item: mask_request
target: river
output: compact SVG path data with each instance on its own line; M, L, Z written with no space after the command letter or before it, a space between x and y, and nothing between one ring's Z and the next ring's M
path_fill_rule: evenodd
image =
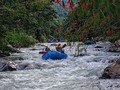
M22 70L14 71L0 72L0 90L120 90L120 80L118 79L99 79L99 78L102 74L102 73L106 66L110 65L111 64L110 61L114 59L120 58L120 54L118 53L107 52L106 50L109 43L110 42L103 42L105 43L100 42L95 45L101 45L104 48L93 48L96 46L94 45L89 45L87 48L87 54L86 56L74 57L72 55L74 51L73 48L71 51L68 45L65 49L65 53L69 54L68 55L68 58L64 60L43 60L42 61L41 56L39 53L41 47L38 45L34 46L35 49L36 47L36 50L31 50L34 47L25 48L21 48L20 50L24 53L15 53L12 55L18 55L24 58L25 59L21 61L17 60L14 62L19 62L36 63L42 66L41 67L40 69ZM52 49L54 49L54 46L52 46Z

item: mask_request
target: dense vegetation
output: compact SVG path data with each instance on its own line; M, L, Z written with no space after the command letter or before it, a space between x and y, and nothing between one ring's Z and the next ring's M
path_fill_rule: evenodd
M52 32L51 33L50 29L56 27L52 25L55 21L54 18L56 17L56 13L54 9L52 8L50 0L2 0L0 3L0 40L1 44L6 43L4 44L8 43L16 47L27 46L28 46L35 43L35 39L39 41L45 41L49 36Z
M71 4L71 8L69 5L69 10L68 14L69 14L67 19L65 21L62 28L63 30L63 35L65 35L65 39L66 38L71 41L82 40L87 38L92 39L90 38L102 37L103 39L107 39L111 41L115 41L115 40L120 38L120 5L120 0L78 0L78 3L73 3L74 0L68 0Z
M26 47L36 43L35 42L37 41L44 42L48 39L52 37L53 38L59 38L66 39L69 41L76 41L88 39L93 39L99 38L106 39L112 41L114 41L120 38L120 0L1 0L0 5L0 51L4 45L10 44L15 47ZM56 10L59 10L56 12L54 8L58 8ZM69 15L66 17L67 13ZM57 5L59 6L54 6Z

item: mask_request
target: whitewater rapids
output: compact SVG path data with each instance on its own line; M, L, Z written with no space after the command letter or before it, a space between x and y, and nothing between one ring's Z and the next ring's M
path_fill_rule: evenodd
M100 45L104 48L93 48L96 46L94 45L87 46L87 55L85 56L77 57L73 57L72 54L74 54L74 48L70 50L69 46L66 47L64 52L68 54L68 58L63 60L43 60L42 61L41 56L39 53L41 47L38 45L34 46L35 49L36 47L36 50L30 50L34 47L24 48L20 48L23 53L16 54L18 53L12 54L21 56L25 58L26 59L21 62L38 63L41 65L41 69L23 70L15 71L11 72L11 71L4 72L0 72L0 90L120 90L120 80L118 79L99 79L99 78L102 74L102 73L106 66L110 65L111 64L110 61L115 59L120 58L120 54L119 53L107 52L106 50L109 44L109 42L103 42L105 43L99 42L96 45ZM54 45L50 48L54 49ZM14 62L19 62L19 60L18 60Z

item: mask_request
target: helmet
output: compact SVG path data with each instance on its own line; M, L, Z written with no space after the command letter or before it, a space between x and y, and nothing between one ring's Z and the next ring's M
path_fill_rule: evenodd
M62 45L60 44L59 42L58 46Z
M44 46L47 48L48 48L48 46Z

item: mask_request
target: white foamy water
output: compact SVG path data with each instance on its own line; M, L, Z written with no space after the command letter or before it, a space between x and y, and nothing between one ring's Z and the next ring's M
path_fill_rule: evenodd
M25 58L25 60L21 62L27 62L31 63L33 62L38 63L41 65L41 69L24 70L9 72L0 72L0 90L120 90L120 80L114 79L109 80L107 79L99 79L105 67L109 65L110 64L109 61L115 59L120 58L120 54L119 53L115 53L107 52L104 50L107 48L108 42L105 43L97 43L98 45L105 46L105 48L100 48L99 50L95 48L94 49L95 45L92 45L88 46L87 50L87 54L89 55L78 57L73 57L72 55L74 52L74 48L70 50L68 46L65 49L65 53L69 54L68 55L68 58L63 60L43 60L42 61L41 56L39 53L41 47L39 45L34 47L39 50L30 51L31 48L23 48L20 50L24 51L24 53L16 54L13 55L19 55ZM54 48L52 45L52 50L54 50Z

